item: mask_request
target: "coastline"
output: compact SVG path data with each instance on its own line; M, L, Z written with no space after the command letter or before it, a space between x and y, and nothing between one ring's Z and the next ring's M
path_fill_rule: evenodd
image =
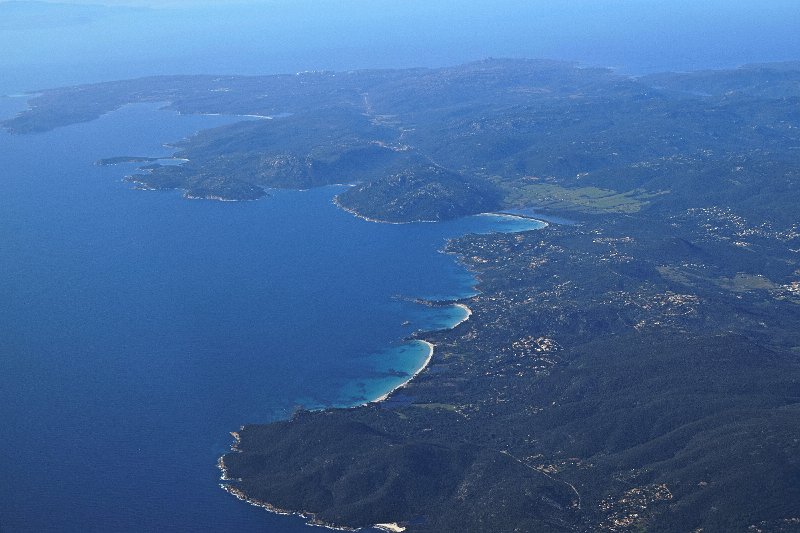
M401 225L419 223L435 223L438 221L428 220L417 220L401 222L395 222L371 218L360 214L356 211L341 204L337 195L333 196L332 203L338 208L354 216L355 217L368 222L384 224Z
M362 528L355 529L327 523L317 520L314 513L306 511L291 511L279 508L267 502L249 497L244 491L225 482L231 481L235 482L241 480L229 477L223 456L218 458L217 467L221 471L219 487L238 499L249 504L263 509L270 513L287 516L295 516L307 521L308 525L339 531L357 531ZM433 358L436 345L429 341L421 339L411 339L411 342L419 343L425 345L428 351L427 355L421 366L416 370L404 381L375 399L345 407L351 409L385 401L395 393L409 385L416 377L428 368ZM401 533L407 529L394 522L373 524L374 528L391 533ZM455 303L451 305L465 310L466 316L446 329L454 329L468 320L472 315L472 311L465 303ZM240 437L238 432L230 432L234 440L230 447L230 452L239 452Z
M324 522L316 519L315 513L307 511L292 511L283 509L264 501L249 497L244 490L237 488L226 482L231 481L235 482L241 479L229 478L223 455L217 459L217 468L221 471L219 487L239 500L277 515L294 516L305 520L308 525L338 531L358 531L364 528L352 528ZM415 338L412 342L418 342L426 345L428 349L428 354L422 365L410 376L403 382L377 398L363 403L351 405L346 408L351 409L382 402L389 398L392 394L405 387L429 366L435 352L435 345L428 341ZM373 524L374 528L391 533L402 533L406 528L394 522L386 522ZM238 432L230 432L234 440L230 447L231 452L239 452L240 437ZM450 328L451 329L468 320L472 312L465 304L454 304L465 309L469 313L466 317Z
M249 497L244 491L224 482L229 481L239 481L228 477L223 455L218 459L217 466L221 472L219 487L240 500L274 514L294 516L307 520L307 525L321 527L338 531L357 531L364 528L355 529L326 523L316 520L314 513L306 511L290 511L279 508L267 502ZM429 341L421 339L411 339L411 341L425 344L428 349L428 354L420 367L403 382L373 400L338 408L346 408L353 409L385 401L398 391L408 386L414 379L428 368L433 358L436 345ZM410 224L416 222L424 222L433 223L434 221L390 222L366 217L342 205L338 200L338 194L332 198L332 203L338 208L358 218L368 222L388 224ZM538 229L548 226L548 222L531 217L506 213L482 213L477 216L491 216L502 218L537 221L541 224ZM373 528L392 533L402 533L406 528L397 523L391 522L373 524ZM453 329L470 319L473 313L469 306L461 302L456 302L449 304L465 311L466 316L446 329ZM238 432L231 432L235 442L230 447L230 452L239 452L238 446L240 442ZM321 410L334 409L338 407L328 407Z
M55 196L44 188L43 194L29 195L34 201L26 202L24 192L37 190L35 180L29 180L31 187L12 187L11 192L21 191L19 206L32 205L27 219L37 221L35 196L40 196L40 205L55 197L54 207L66 205L71 198L95 200L91 203L105 208L93 218L98 227L116 229L104 235L111 245L87 232L60 239L69 258L71 240L79 244L71 248L79 252L111 250L114 254L93 254L111 258L110 268L93 259L97 272L115 272L113 261L124 244L134 261L118 261L119 264L136 264L152 255L162 266L184 267L153 247L138 254L143 243L150 247L150 235L169 237L163 242L169 253L186 244L191 254L171 254L185 259L190 271L197 247L191 236L202 235L197 244L223 257L221 276L209 268L209 278L193 277L187 285L191 292L179 304L197 301L212 311L199 313L201 321L184 320L193 330L199 324L203 334L214 342L203 343L184 323L172 324L175 313L169 295L159 290L157 278L152 302L161 305L128 304L134 320L115 321L124 325L128 321L158 340L175 338L174 346L160 343L157 348L172 358L165 363L182 371L187 359L193 372L177 372L183 389L202 392L202 401L214 407L203 412L190 402L177 402L178 408L188 407L190 412L182 421L179 412L162 411L179 421L170 425L177 444L154 442L149 434L154 423L143 416L144 431L131 431L135 416L114 439L114 424L105 424L107 440L124 450L114 469L109 461L101 461L105 476L87 476L87 484L97 478L103 483L88 491L94 494L87 511L82 512L67 486L66 498L51 498L54 512L56 504L63 503L64 515L82 517L97 512L105 495L111 505L112 521L130 517L134 527L136 521L153 521L176 514L175 509L203 528L203 524L223 523L222 529L272 529L272 522L287 524L274 529L298 529L308 533L307 525L293 517L262 515L210 487L209 465L236 439L234 446L240 453L232 453L220 461L223 483L239 489L246 499L235 497L259 507L260 501L273 502L278 508L316 510L309 518L351 527L391 519L415 532L417 528L451 532L470 528L503 531L507 524L522 530L565 528L607 528L632 523L632 528L671 527L674 523L715 527L713 521L731 524L741 515L757 528L782 527L782 516L791 516L791 476L784 478L785 466L782 456L791 462L792 429L800 428L800 421L793 425L791 407L793 351L800 353L800 340L792 339L791 320L795 313L785 290L759 290L757 286L792 284L792 254L800 253L792 244L791 214L769 205L771 190L749 200L735 204L747 186L742 180L756 180L764 172L767 184L771 178L780 178L779 168L791 158L784 158L781 144L789 135L774 139L774 143L757 145L765 127L780 123L781 113L792 106L777 106L774 83L763 87L759 77L766 69L758 64L747 76L733 76L733 88L739 88L741 79L752 75L757 81L744 79L742 97L737 100L733 91L712 95L730 78L700 73L697 84L687 74L656 74L640 82L651 85L639 91L624 80L606 88L602 71L598 85L584 84L585 91L574 90L578 84L556 79L565 90L563 97L539 89L537 64L533 82L505 89L521 106L499 104L497 98L487 106L482 95L503 96L503 92L482 85L478 90L466 92L475 96L475 110L482 114L470 124L471 100L463 106L445 108L451 95L416 91L431 96L430 113L423 101L410 101L396 90L404 87L403 73L397 75L403 82L395 82L385 72L373 75L378 80L388 79L391 91L377 91L384 87L358 82L356 88L377 95L379 104L393 104L375 112L398 112L397 115L377 115L371 109L364 92L366 114L357 106L359 93L324 108L325 115L309 115L308 121L319 120L333 128L340 117L345 126L363 124L382 139L397 131L400 138L416 144L418 139L423 156L447 162L465 174L473 172L473 163L483 165L475 173L501 185L508 192L502 204L534 202L548 210L564 205L575 208L576 229L554 226L542 231L524 231L535 226L503 214L478 220L475 226L507 229L521 233L457 237L441 253L453 256L440 258L450 267L455 257L464 268L448 268L444 283L440 281L440 269L425 267L431 257L429 234L449 233L440 226L364 226L356 213L397 221L405 196L384 210L377 202L370 204L362 199L391 197L378 189L361 192L361 186L342 194L351 197L354 218L335 211L348 210L334 202L334 210L327 203L335 199L326 190L324 195L309 194L302 203L316 208L321 224L310 225L313 237L291 240L315 245L311 249L322 256L328 243L339 254L332 259L362 255L344 253L351 250L330 237L344 235L344 240L375 256L375 265L384 255L401 259L384 261L385 271L373 268L372 259L355 262L364 268L354 275L352 287L363 287L366 279L374 292L355 292L342 283L343 275L320 276L323 281L337 283L335 296L318 299L333 303L331 313L311 297L300 296L303 303L310 303L312 311L303 313L309 325L290 316L278 325L267 313L249 312L241 322L236 315L248 310L236 295L258 296L251 299L257 303L271 296L269 282L283 276L273 276L262 267L265 261L247 261L248 254L224 254L231 242L248 244L244 249L264 250L264 258L273 259L273 246L259 245L258 237L270 234L285 238L278 229L300 226L305 208L270 212L281 204L279 197L268 206L243 206L233 209L177 206L191 215L167 210L180 198L143 199L142 206L116 202L122 193L115 182L110 195L104 182L100 190L94 175L82 180L77 174L58 181L75 187L72 194ZM600 135L600 142L587 147L573 141L565 151L579 156L553 159L546 149L494 150L490 142L510 132L527 138L548 136L569 145L570 139L580 139L583 134L590 141L598 139L592 121L602 123L612 105L628 112L629 123L614 120L613 127L621 134ZM739 111L738 104L743 103L742 110L759 112L745 117L753 121L736 122L727 133L734 137L737 129L744 131L738 144L721 136L704 135L703 128L693 128L689 121L696 116L685 112L688 104L696 103L697 123L712 123L714 131L724 130L728 115ZM301 371L320 367L317 378L303 380L302 395L282 386L293 383L288 379L276 379L281 388L271 387L265 378L278 373L269 357L274 357L301 376ZM431 313L403 301L386 303L386 293L461 295L458 299L432 305ZM362 395L336 402L343 405L375 400L376 403L350 411L331 408L338 383L360 380ZM664 143L648 146L643 134L642 146L632 146L625 137L625 129L642 132L634 112L641 109L653 128L643 132ZM387 346L384 337L405 346L376 353L385 357L363 357L355 344L349 346L336 336L353 335L358 343ZM696 180L718 163L720 176L712 175L707 196L719 195L721 207L692 194ZM9 501L14 514L32 521L38 519L34 503L17 489ZM338 306L338 295L359 296L359 317L366 315L368 320L344 324L342 307ZM246 211L279 215L265 219L269 224L248 224L235 240L225 238L240 226L222 216L229 214L251 222ZM270 326L266 333L277 331L278 350L264 349L251 340L260 338L253 331L251 322ZM119 500L119 490L102 490L114 485L113 473L131 467L132 475L120 476L129 508L125 512L114 511L114 499ZM156 351L139 350L136 331L132 335L114 335L111 329L105 337L112 340L135 339L120 346L135 357L126 357L137 363L136 352L160 356ZM297 404L315 402L323 412L299 414L295 421L255 424L259 419L286 420ZM26 430L40 421L45 430L39 432L50 437L46 426L49 414L33 417L34 402L19 413ZM296 357L291 337L313 338L316 354L309 350L309 358ZM372 168L381 168L384 160L392 162L406 159L372 147L363 151L368 156L377 154ZM156 224L125 224L120 214L159 214ZM692 151L693 138L676 138L682 127L706 145L719 141L721 149ZM169 382L172 374L147 385L153 393L157 384L168 391L163 397L170 401L181 388ZM703 89L708 81L710 90L675 91L675 107L669 85L662 91L652 83L673 82ZM159 470L167 475L178 466L180 483L153 483L147 478ZM347 361L347 372L333 372L322 366L321 354L331 354L335 363ZM503 88L496 69L491 65L476 75L467 69L470 80L474 75L481 84L483 76ZM136 385L128 376L111 366L104 388L114 393L125 388L112 386L117 375ZM760 284L728 283L744 272L768 280ZM65 366L66 374L54 364L45 369L61 381L81 368ZM135 320L138 309L164 310L163 316L147 316L142 326ZM570 132L563 110L586 114L573 121L581 131ZM55 429L65 429L66 442L88 434L76 431L68 424L55 425ZM218 313L225 321L215 320L214 311L228 311L209 297L219 294L234 312ZM67 303L88 301L90 294L57 294ZM512 114L529 111L535 119L556 117L543 126ZM246 268L237 279L229 279L225 266L242 264ZM447 465L462 460L451 470L433 470L430 478L422 476L429 465ZM738 448L717 445L727 434L745 438L737 439ZM54 352L54 363L71 359L59 353L73 346L63 342ZM776 206L792 204L776 182ZM150 448L163 467L155 463L140 474ZM133 295L139 294L136 278L148 278L146 275L126 275ZM672 189L654 189L664 181L662 174L673 173ZM464 311L455 309L457 301L477 316L465 325ZM733 156L753 164L741 168L725 165ZM437 316L435 329L452 327L452 331L424 332L434 322L422 317ZM475 298L459 289L478 279ZM105 289L100 282L74 283L72 287ZM337 273L315 265L317 261L305 259L312 272ZM12 254L27 260L19 263L21 273L39 273L26 268L28 254ZM740 187L731 188L725 177L729 170L747 170L728 179ZM182 357L197 344L203 350L193 359ZM628 198L646 206L627 213ZM242 431L225 438L224 434L242 423L247 423ZM726 510L727 494L743 495ZM424 88L430 88L432 77L422 68ZM187 238L176 231L179 222L187 222ZM19 494L25 506L34 507L33 513L13 503ZM57 452L65 449L56 439L46 439ZM655 190L632 189L638 179ZM302 513L268 509L268 512L307 517ZM67 231L85 227L76 223L60 224ZM609 211L610 214L585 213L582 207ZM779 320L757 321L775 310ZM111 412L120 402L97 404ZM134 142L139 136L130 135L114 145ZM357 175L373 175L369 168L357 167ZM122 360L122 367L130 366L122 357L106 358L106 363ZM431 341L430 348L411 341L417 338ZM91 421L88 416L95 413L79 413L78 422ZM514 149L515 139L510 137L499 140ZM330 229L351 228L356 237ZM722 512L703 515L703 509L716 510L718 501ZM349 154L340 167L337 160L330 168L347 168ZM40 236L61 236L45 227ZM30 249L48 251L34 239ZM651 370L676 370L677 380L665 373ZM595 384L612 384L612 395ZM404 267L396 278L390 274L398 264ZM314 91L316 79L301 80ZM134 491L145 492L146 498L130 498ZM323 128L298 128L302 135ZM29 468L25 478L35 480L37 473ZM326 499L326 491L336 495L333 505ZM223 229L222 232L195 231L209 227ZM489 161L481 156L488 154L505 160ZM622 405L619 417L606 415ZM57 483L44 483L41 490L51 490ZM132 437L144 437L138 450ZM744 482L735 475L743 464ZM23 154L36 163L37 152ZM747 246L749 240L759 253L753 255ZM90 448L95 438L89 430L87 439ZM124 482L143 480L129 489ZM101 124L103 131L113 132L110 124ZM29 463L36 468L36 448ZM393 313L383 326L384 311ZM464 88L455 84L455 99ZM754 310L742 320L743 308ZM164 334L150 327L163 324ZM58 337L41 335L44 343ZM453 71L445 71L446 79L454 79ZM430 117L431 126L426 130L423 120ZM399 445L414 453L398 453ZM47 479L47 463L39 468ZM72 454L83 460L78 446ZM219 285L197 282L223 280ZM139 131L132 128L114 128L117 131ZM408 234L420 234L408 244ZM248 368L248 358L260 365ZM767 387L759 387L755 381L763 379ZM357 238L368 232L375 239ZM406 213L419 208L411 202ZM189 499L188 511L179 501ZM54 178L43 175L41 185ZM582 164L591 171L585 179ZM572 497L563 483L575 489ZM293 134L293 120L285 129ZM191 424L196 430L179 432ZM223 333L214 336L210 325ZM240 348L231 341L244 339ZM200 361L210 370L198 370ZM177 439L184 438L191 446L185 446ZM677 109L677 113L661 113L659 111ZM14 167L28 169L24 161ZM421 291L425 285L439 290ZM383 399L372 400L390 389ZM88 307L94 317L103 315ZM387 281L379 286L372 278ZM288 295L297 302L297 291ZM597 87L599 98L589 92ZM26 385L24 379L8 380ZM70 210L87 219L77 208ZM691 372L681 367L690 362ZM335 336L319 325L329 326ZM141 512L134 507L144 501ZM196 91L204 101L205 91ZM730 401L719 401L727 393ZM719 113L709 111L712 107L721 109ZM601 151L591 153L598 143ZM621 143L622 149L607 144ZM637 159L636 149L645 155ZM328 111L341 111L341 117ZM110 213L109 221L100 216ZM419 90L420 82L410 86ZM255 393L246 388L254 384ZM449 121L443 128L443 117ZM765 483L771 490L765 494ZM236 330L231 325L244 325Z
M248 199L243 199L229 198L216 195L196 196L191 194L185 189L182 198L189 200L208 200L222 202L239 202L256 201L264 197Z
M357 531L360 529L338 526L317 520L313 513L303 512L293 512L278 508L268 503L247 496L245 492L241 490L226 484L220 484L221 488L238 499L253 506L262 508L271 513L284 516L295 516L307 521L307 525L312 526L321 527L337 531ZM224 468L223 464L220 468Z
M356 529L323 522L316 519L315 514L307 511L291 511L279 508L267 502L249 497L244 491L225 482L231 481L235 482L241 480L229 477L223 456L218 458L217 467L221 471L219 487L238 499L249 504L263 509L270 513L287 516L295 516L307 521L307 525L326 528L337 531L357 531L364 528ZM424 344L428 350L428 354L420 367L401 383L373 400L351 405L343 408L352 409L386 401L390 397L398 391L406 387L420 374L428 368L434 356L435 346L432 342L422 339L413 339L409 341ZM391 522L373 524L374 528L391 533L401 533L407 529L397 523ZM447 329L454 329L471 318L473 312L465 303L453 303L452 306L460 308L465 311L465 316ZM234 440L230 447L230 452L239 452L240 437L238 432L230 432Z
M503 212L489 212L485 213L481 213L474 216L490 217L512 221L536 223L538 227L509 231L512 233L523 231L529 231L543 228L555 223L544 219L526 215Z
M435 349L435 345L428 341L419 339L415 339L411 342L416 342L424 344L428 347L428 354L422 365L410 376L402 383L375 399L361 404L350 406L352 408L384 401L397 391L405 387L415 378L427 368L432 360Z
M385 401L393 394L406 386L421 373L426 370L433 358L435 350L435 344L429 341L422 339L406 339L410 342L420 343L426 345L428 349L428 354L420 367L416 370L405 380L385 393L372 400L347 406L346 408L354 408ZM473 313L471 309L465 303L453 303L448 305L452 307L456 307L461 309L465 312L465 316L452 325L445 329L454 329L469 320ZM427 331L437 331L435 330L423 330L423 333Z
M469 320L473 313L471 309L466 304L460 303L456 303L452 306L458 307L462 309L466 312L466 316L455 324L448 329L453 329L457 327L468 320Z
M188 115L211 116L221 116L242 117L249 118L270 120L274 120L275 117L270 115L250 114L241 114L219 113L207 113L203 112L195 113L184 113L180 111L176 111L177 114L182 115Z
M261 508L271 513L284 516L295 516L306 521L307 525L325 528L338 531L357 531L357 529L338 526L317 520L313 513L302 511L291 511L279 508L269 503L250 497L242 490L225 483L220 483L219 486L225 491L240 500L253 506ZM224 460L224 456L218 457L217 466L221 473L219 481L239 481L238 479L230 478ZM238 446L240 442L240 437L238 432L230 432L235 441L231 446L231 451L238 452Z

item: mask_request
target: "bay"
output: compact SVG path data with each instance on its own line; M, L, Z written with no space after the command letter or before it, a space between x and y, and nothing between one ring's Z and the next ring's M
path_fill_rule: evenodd
M353 404L376 398L406 380L425 361L426 347L402 341L412 330L448 327L464 318L463 309L420 306L412 298L454 298L472 294L474 279L448 255L439 253L447 239L469 232L508 231L537 228L539 223L511 218L478 216L441 224L375 224L356 218L332 205L336 186L308 191L273 191L262 201L229 203L184 200L178 192L136 191L120 179L135 166L94 166L97 159L125 154L167 157L171 151L163 146L201 129L233 121L232 117L180 116L149 106L129 106L94 121L28 137L0 134L0 165L3 193L0 203L0 371L0 468L0 523L3 531L140 531L144 530L307 531L301 519L271 515L234 499L219 488L216 460L232 443L229 433L245 423L265 422L289 416L294 409ZM17 99L0 99L1 112L7 116L20 107Z

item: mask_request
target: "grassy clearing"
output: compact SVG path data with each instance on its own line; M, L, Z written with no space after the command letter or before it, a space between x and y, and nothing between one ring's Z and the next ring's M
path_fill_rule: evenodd
M621 193L613 190L591 187L568 188L553 184L534 183L521 185L517 184L504 187L506 203L514 207L538 207L562 211L576 211L590 213L634 213L641 210L655 194L640 190L634 190Z
M721 278L718 282L719 286L735 292L746 292L756 290L770 290L778 288L778 285L761 275L755 275L740 273L731 278Z

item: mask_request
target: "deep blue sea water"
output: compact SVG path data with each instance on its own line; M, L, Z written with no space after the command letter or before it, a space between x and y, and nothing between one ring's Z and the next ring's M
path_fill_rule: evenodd
M331 187L302 192L276 191L262 201L233 203L184 200L178 192L135 191L120 179L134 168L93 166L96 159L123 154L159 156L170 154L161 144L233 119L223 117L179 116L148 106L129 106L95 121L37 135L13 136L0 132L0 384L0 531L307 531L300 519L274 516L233 499L219 488L216 460L232 443L229 433L245 423L263 422L286 416L297 406L348 405L377 397L405 380L396 371L413 373L427 356L426 347L401 342L415 328L448 327L464 317L460 308L433 309L407 301L413 297L450 298L471 294L473 279L451 256L438 252L449 238L471 231L518 230L535 226L527 222L480 216L442 224L389 225L364 222L336 208L330 200L339 188ZM22 105L18 99L0 99L0 116Z
M300 519L274 516L236 500L219 489L216 459L232 443L228 433L245 423L283 418L297 406L345 405L378 396L404 380L394 370L413 372L426 353L401 341L414 328L445 327L461 317L458 309L431 309L409 303L408 297L447 298L471 293L472 278L448 256L438 253L446 239L470 231L523 229L513 221L477 217L444 224L384 225L366 223L338 210L330 203L335 187L304 192L281 191L260 202L233 204L182 200L179 193L133 191L119 179L133 167L94 167L97 158L121 155L169 155L161 144L230 120L223 117L176 116L145 107L128 107L95 121L33 136L0 138L0 531L256 531L309 533ZM169 9L137 11L18 3L0 15L0 94L154 74L193 73L263 74L307 70L451 65L490 56L550 58L618 68L625 73L731 67L749 62L800 59L800 14L795 1L692 0L500 0L493 2L362 0L271 0L262 2L172 2ZM9 116L24 105L23 99L0 99L0 116Z

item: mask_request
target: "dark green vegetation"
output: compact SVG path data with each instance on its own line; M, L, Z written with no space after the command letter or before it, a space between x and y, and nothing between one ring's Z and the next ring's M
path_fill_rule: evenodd
M608 71L547 62L491 60L448 69L307 74L258 78L157 78L51 91L32 101L37 107L4 124L16 132L31 132L89 119L129 102L167 101L178 111L276 115L204 132L181 144L176 155L190 160L181 167L149 166L149 173L131 178L148 186L187 189L192 196L255 198L268 187L307 187L342 181L359 183L338 198L343 206L366 217L395 221L440 219L497 208L534 207L578 222L523 234L466 236L448 245L479 278L481 294L464 301L475 313L455 330L424 334L437 348L429 369L387 401L354 409L300 412L290 421L243 427L237 449L223 458L234 488L279 508L311 511L319 521L357 527L379 522L399 522L412 531L626 531L675 532L800 531L800 64L756 65L733 71L623 78Z
M413 220L439 221L454 218L466 213L488 212L499 209L501 197L498 191L488 183L468 178L436 166L430 165L422 167L414 166L385 177L358 185L346 191L337 198L339 204L367 218L392 222L403 222Z

